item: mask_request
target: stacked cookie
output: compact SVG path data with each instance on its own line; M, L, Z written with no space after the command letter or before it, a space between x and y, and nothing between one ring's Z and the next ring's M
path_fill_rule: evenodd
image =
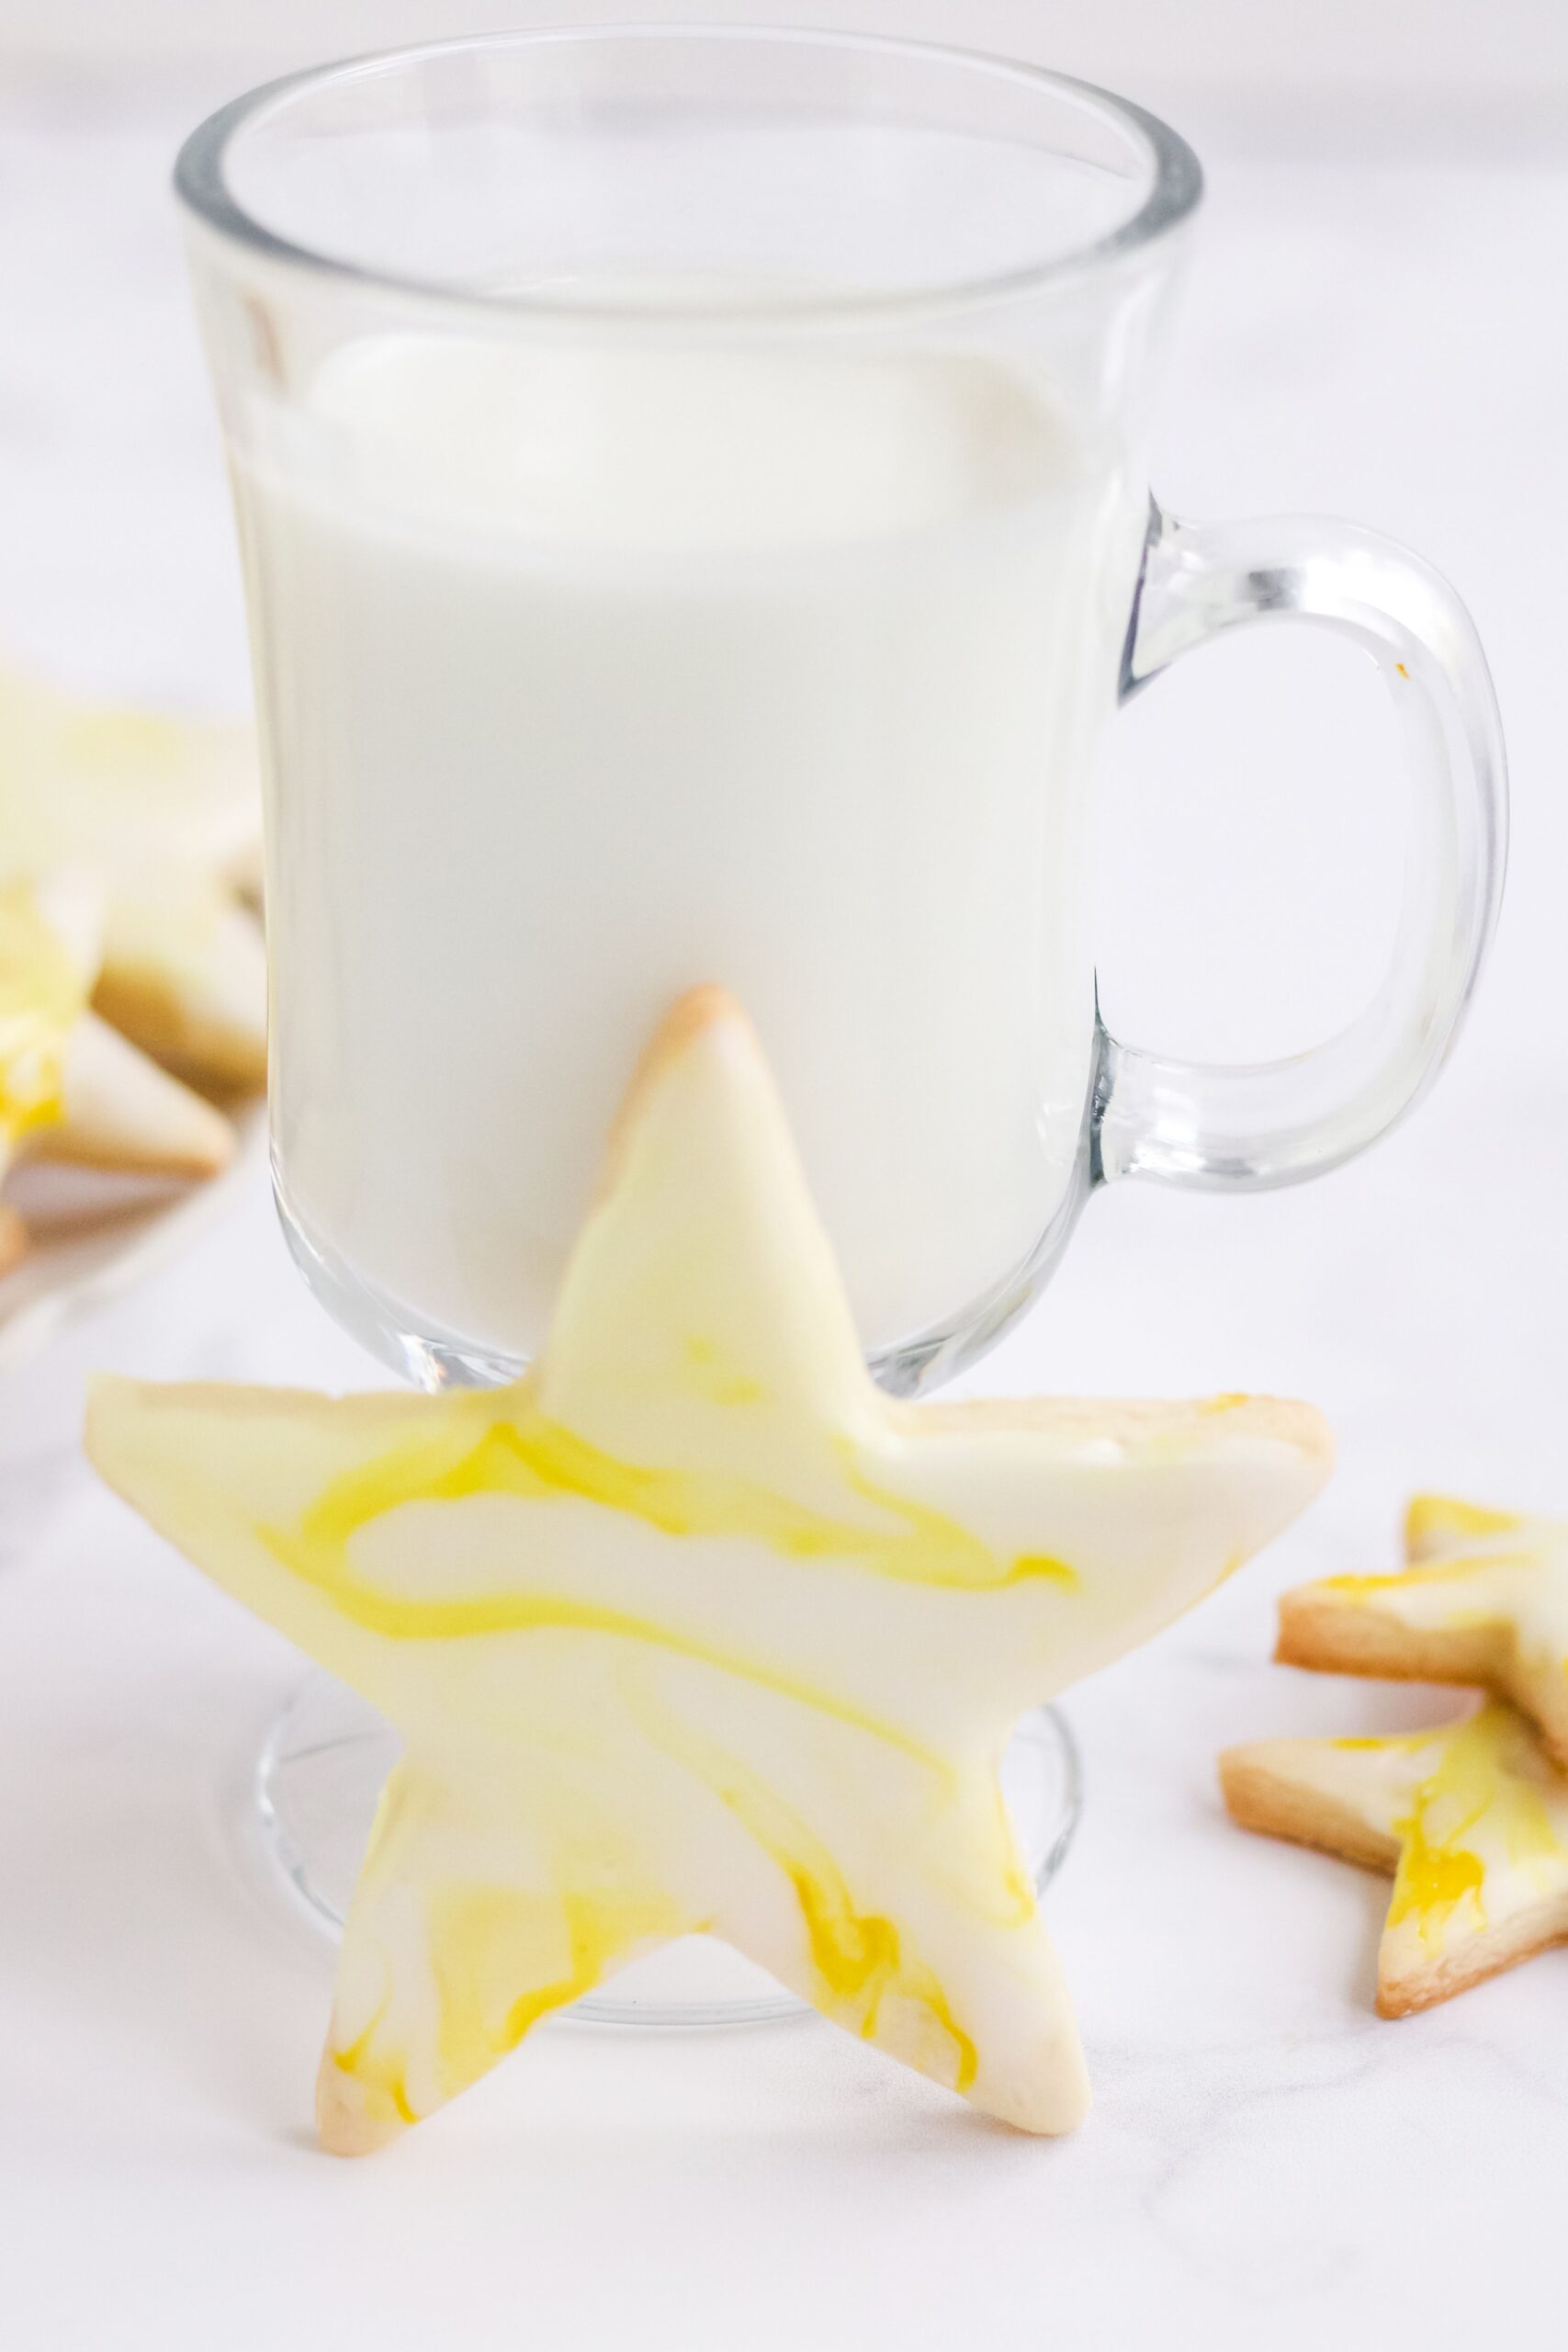
M55 1159L131 1174L197 1180L220 1170L233 1151L232 1102L265 1082L265 963L254 905L258 821L253 757L246 730L127 711L82 707L49 688L0 671L0 1179L23 1157ZM16 1261L28 1238L15 1211L0 1203L0 1270Z
M1427 1496L1413 1502L1406 1520L1407 1568L1398 1576L1331 1577L1288 1593L1280 1602L1279 1659L1314 1669L1467 1686L1487 1694L1475 1711L1429 1730L1384 1737L1279 1739L1234 1747L1221 1758L1222 1786L1232 1818L1254 1830L1294 1839L1394 1875L1394 1889L1379 1952L1377 2007L1390 2017L1422 2009L1568 1938L1568 1525Z

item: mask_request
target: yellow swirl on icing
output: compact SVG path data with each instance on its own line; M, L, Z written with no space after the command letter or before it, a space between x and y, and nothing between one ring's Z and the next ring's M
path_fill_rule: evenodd
M824 1842L759 1772L661 1706L643 1689L631 1698L639 1721L661 1747L693 1770L787 1878L798 1904L818 1982L818 2007L865 2040L877 2036L885 2007L896 2001L911 2005L952 2046L951 2086L964 2092L974 2081L977 2060L974 2040L958 2025L937 1974L919 1958L909 1932L885 1913L860 1908L843 1871ZM928 2073L942 2073L926 2057L921 2063ZM1009 1826L1007 1843L1017 1853Z
M436 1439L407 1442L333 1481L306 1514L297 1539L266 1530L268 1544L288 1547L290 1563L343 1553L353 1536L394 1509L412 1503L449 1503L484 1495L579 1499L633 1518L671 1538L732 1538L758 1543L787 1558L835 1557L907 1581L953 1589L989 1589L1037 1577L1072 1589L1078 1580L1071 1566L1043 1554L1024 1554L1005 1562L953 1518L877 1485L858 1469L852 1442L838 1440L833 1446L852 1493L898 1521L894 1527L831 1517L752 1481L721 1472L673 1470L623 1462L546 1417L522 1395L509 1411L485 1397L472 1400L477 1434L460 1422ZM499 1595L493 1602L436 1604L437 1613L412 1616L405 1630L418 1638L502 1630L504 1620L489 1613L511 1604ZM342 1589L344 1580L335 1566L321 1581ZM401 1616L378 1628L395 1634L405 1628ZM468 1624L463 1613L469 1606L486 1612Z
M940 1773L947 1770L942 1759L895 1726L841 1701L826 1690L726 1647L681 1632L652 1618L556 1595L524 1593L489 1595L448 1601L411 1600L387 1595L372 1585L321 1568L301 1547L265 1529L262 1534L278 1558L367 1630L407 1641L439 1641L552 1629L648 1644L766 1688L884 1741Z
M1476 1927L1487 1924L1488 1855L1517 1866L1557 1857L1562 1849L1540 1790L1515 1769L1519 1747L1517 1723L1506 1709L1490 1705L1441 1736L1434 1767L1418 1781L1405 1812L1392 1826L1404 1843L1388 1920L1392 1927L1414 1917L1425 1943L1439 1942L1455 1910L1468 1903ZM1384 1745L1417 1754L1432 1746L1432 1734L1423 1734Z
M1407 1509L1404 1532L1407 1552L1414 1558L1435 1541L1467 1540L1513 1532L1523 1523L1518 1514L1480 1506L1453 1498L1435 1495L1421 1495L1414 1498Z
M406 2080L406 2060L400 2052L382 2047L377 2038L384 2011L378 2011L351 2043L330 2053L330 2062L336 2072L355 2082L366 2116L377 2125L404 2126L420 2119L410 2099Z
M1005 1562L948 1516L889 1492L858 1472L849 1444L838 1448L852 1492L902 1523L890 1528L829 1517L750 1481L720 1474L664 1470L621 1463L547 1419L520 1392L508 1412L488 1396L459 1400L453 1426L433 1439L406 1442L333 1481L292 1531L264 1525L257 1533L276 1557L365 1629L399 1641L459 1640L552 1628L649 1643L757 1682L865 1730L941 1770L940 1761L893 1725L773 1668L645 1615L548 1592L515 1590L438 1597L389 1592L354 1570L353 1539L395 1510L502 1494L538 1501L572 1498L626 1514L671 1538L708 1537L753 1541L790 1559L840 1558L906 1581L950 1589L989 1589L1034 1579L1073 1589L1076 1572L1049 1555L1024 1554Z
M1371 1606L1387 1598L1448 1585L1461 1588L1474 1581L1480 1573L1539 1566L1539 1556L1529 1551L1468 1553L1462 1558L1430 1561L1387 1576L1338 1575L1321 1579L1314 1589L1350 1603ZM1462 1623L1466 1613L1473 1613L1478 1623L1492 1612L1478 1604L1473 1612L1458 1611L1446 1617L1444 1623Z
M391 1509L412 1503L451 1501L459 1496L443 1491L443 1478L415 1490L403 1480L390 1482L385 1505L367 1505L366 1489L376 1490L375 1464L342 1482L354 1492L350 1509L334 1488L306 1516L298 1534L263 1526L256 1532L276 1559L363 1629L401 1642L455 1641L545 1630L570 1631L651 1645L757 1684L872 1735L939 1773L948 1772L946 1762L901 1729L785 1671L650 1616L557 1593L514 1590L443 1598L393 1594L354 1572L349 1552L350 1537ZM462 1492L494 1492L497 1488L476 1486Z
M681 1933L685 1926L670 1899L652 1890L641 1896L592 1894L569 1888L548 1897L488 1884L439 1886L431 1895L429 1922L434 1970L440 1996L439 2049L447 2097L468 2085L515 2047L541 2018L596 1986L611 1964L639 1946ZM536 1982L537 1954L556 1920L564 1924L567 1950L565 1973ZM519 1983L529 1988L519 1995L507 1990Z
M1480 1858L1464 1848L1429 1842L1420 1810L1396 1825L1404 1841L1388 1915L1389 1924L1394 1927L1414 1915L1423 1939L1430 1944L1438 1939L1455 1907L1468 1896L1473 1900L1477 1925L1485 1926L1485 1910L1482 1896L1486 1871Z

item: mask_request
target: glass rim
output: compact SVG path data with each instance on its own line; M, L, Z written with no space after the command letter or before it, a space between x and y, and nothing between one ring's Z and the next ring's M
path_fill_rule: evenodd
M265 260L367 290L519 318L624 326L744 325L749 319L772 326L908 315L1017 300L1142 251L1190 217L1203 192L1202 168L1188 141L1138 104L1080 77L960 45L807 27L686 23L536 28L468 35L372 51L296 71L244 92L206 118L186 138L177 153L173 181L179 201L207 230ZM384 270L302 245L271 230L244 209L227 185L226 164L234 140L259 119L308 90L367 80L474 51L657 44L708 42L731 48L777 46L877 54L956 67L1054 94L1131 134L1143 149L1150 170L1143 200L1114 227L1064 253L993 273L976 272L926 286L793 300L786 307L696 301L649 306L631 298L580 300L548 288L492 290Z

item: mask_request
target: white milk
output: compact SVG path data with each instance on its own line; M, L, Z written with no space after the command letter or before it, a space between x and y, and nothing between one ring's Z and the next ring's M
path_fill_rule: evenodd
M255 420L240 490L269 785L275 1139L288 1205L310 1238L411 1331L522 1355L536 1348L618 1096L658 1016L687 985L716 979L742 999L761 1031L870 1350L958 1318L1026 1258L1070 1185L1091 1073L1086 789L1093 736L1111 700L1141 526L1108 451L1081 439L1022 373L979 356L555 347L406 336L350 345L322 367L305 419Z

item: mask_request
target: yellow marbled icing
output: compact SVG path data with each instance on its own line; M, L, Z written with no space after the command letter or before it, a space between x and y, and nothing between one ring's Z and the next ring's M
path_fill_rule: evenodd
M1424 1942L1438 1941L1455 1907L1467 1901L1472 1905L1476 1925L1485 1927L1484 1862L1465 1841L1497 1799L1497 1757L1494 1725L1479 1719L1442 1740L1437 1765L1414 1789L1410 1810L1392 1825L1403 1846L1388 1917L1391 1927L1413 1917ZM1409 1750L1425 1758L1432 1743L1423 1738L1411 1741Z
M1568 1777L1557 1771L1525 1717L1494 1701L1455 1724L1389 1736L1263 1742L1232 1751L1226 1765L1254 1789L1260 1781L1292 1796L1281 1816L1284 1834L1306 1838L1314 1799L1323 1801L1330 1824L1348 1816L1386 1847L1394 1879L1380 1957L1380 2004L1392 2015L1420 2007L1551 1941L1568 1939ZM1250 1826L1271 1826L1265 1803L1260 1819L1248 1810ZM1327 1827L1323 1841L1339 1848L1343 1833Z
M877 2037L885 2002L902 2001L922 2011L952 2050L951 2087L965 2093L974 2082L977 2062L975 2042L958 2023L938 1977L913 1949L913 1938L889 1917L859 1907L846 1876L825 1842L761 1775L666 1710L652 1705L646 1692L634 1704L639 1720L660 1747L694 1772L783 1872L795 1893L808 1941L818 2007L864 2040ZM1018 1886L1020 1872L1011 1826L1004 1818L998 1825ZM1022 1921L1033 1916L1033 1888L1023 1879Z
M1405 1521L1406 1556L1419 1558L1429 1547L1512 1532L1522 1524L1519 1514L1481 1506L1450 1497L1427 1494L1416 1496L1408 1506Z
M101 1471L214 1577L370 1697L404 1735L348 1919L318 2102L326 2143L359 2153L434 2110L560 2007L653 1943L694 1929L724 1937L850 2030L1029 2131L1068 2130L1083 2113L1087 2084L1065 1990L999 1792L996 1766L1018 1713L1163 1624L1292 1517L1325 1475L1326 1435L1310 1408L1251 1399L1171 1406L896 1405L874 1389L754 1035L729 1001L704 990L672 1012L615 1127L606 1180L570 1261L547 1347L527 1380L491 1394L341 1398L101 1383L90 1415L89 1448Z
M686 1923L659 1891L597 1896L568 1887L557 1900L487 1885L444 1887L432 1901L431 1929L440 2001L440 2053L447 2088L452 2093L472 2082L513 2048L541 2018L595 1986L614 1961L630 1950L683 1932ZM558 1974L533 1982L542 1926L547 1937L558 1923L565 1928L565 1966Z
M386 2013L385 2001L353 2041L331 2052L328 2063L336 2075L352 2083L367 2121L379 2130L399 2130L420 2120L409 2098L406 2078L406 2059L395 2045L378 2038Z
M1437 1942L1454 1907L1467 1897L1472 1899L1477 1924L1484 1928L1486 1917L1482 1894L1485 1869L1479 1857L1463 1848L1429 1844L1419 1811L1400 1826L1405 1838L1388 1918L1393 1927L1414 1916L1424 1941Z
M409 1603L393 1608L355 1581L348 1559L349 1544L365 1527L395 1509L497 1494L536 1501L570 1497L636 1520L671 1538L726 1539L756 1544L791 1559L851 1558L874 1573L936 1586L990 1589L1038 1577L1072 1590L1078 1579L1069 1564L1038 1553L1005 1559L948 1515L882 1487L857 1469L850 1445L834 1444L850 1495L874 1506L895 1525L829 1516L782 1493L721 1471L696 1474L619 1460L540 1414L522 1393L512 1408L500 1414L488 1397L472 1398L468 1416L439 1439L399 1446L334 1482L307 1511L296 1533L264 1530L266 1542L360 1621L405 1638L439 1638L506 1629L514 1602L500 1595L451 1603Z

